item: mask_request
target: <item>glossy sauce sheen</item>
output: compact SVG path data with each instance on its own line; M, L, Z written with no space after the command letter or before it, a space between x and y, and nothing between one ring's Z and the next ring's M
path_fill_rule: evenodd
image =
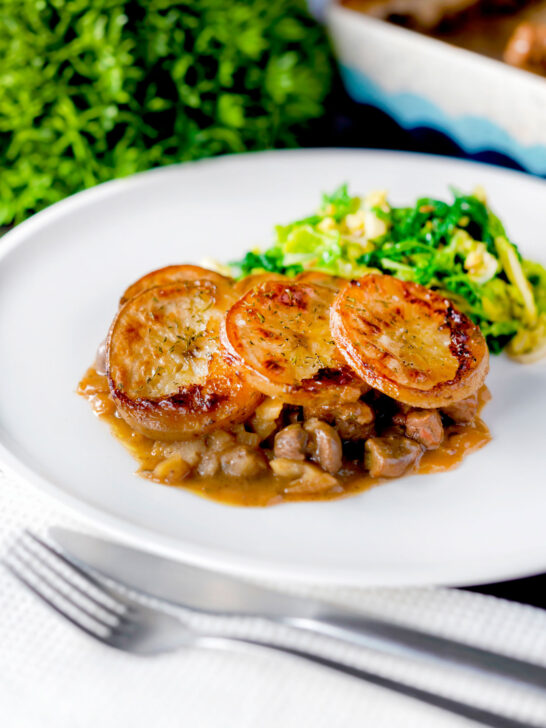
M98 374L92 366L86 373L78 388L78 392L88 400L97 416L108 423L114 435L139 463L138 474L166 485L181 487L224 504L243 506L265 506L292 501L328 500L356 494L386 481L386 479L374 479L348 467L338 475L339 484L327 491L313 494L291 493L286 492L288 480L271 474L252 479L236 478L219 475L211 479L197 478L187 478L179 482L161 481L151 476L153 468L167 456L164 449L173 444L154 440L136 432L117 414L115 405L111 398L106 376ZM483 447L491 438L488 428L478 416L472 423L465 425L452 425L447 427L445 440L438 449L424 453L414 473L440 473L457 467L467 455ZM484 386L480 393L480 410L489 398L489 392Z

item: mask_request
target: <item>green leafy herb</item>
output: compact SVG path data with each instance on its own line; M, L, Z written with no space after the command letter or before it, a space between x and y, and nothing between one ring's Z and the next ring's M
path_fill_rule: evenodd
M0 19L0 224L14 223L69 194L103 181L166 164L226 153L296 145L303 123L322 114L324 99L329 90L333 64L324 30L308 16L303 0L59 0L2 0Z

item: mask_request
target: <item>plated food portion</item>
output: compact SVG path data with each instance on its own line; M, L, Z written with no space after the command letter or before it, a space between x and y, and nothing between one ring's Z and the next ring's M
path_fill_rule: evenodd
M252 250L239 262L210 269L193 265L172 265L145 274L124 291L106 341L78 389L140 463L139 474L158 483L181 486L228 504L266 505L293 500L324 500L358 492L384 480L415 472L437 472L451 468L489 440L489 431L478 415L488 396L485 385L490 353L505 349L523 362L536 360L546 349L546 271L539 264L524 260L479 190L472 195L455 194L453 204L422 197L413 207L397 208L390 205L384 192L373 192L362 200L341 187L323 200L317 213L276 228L276 240L266 251Z
M463 456L487 443L490 434L477 415L488 394L483 386L488 369L488 348L479 328L443 296L416 284L373 273L349 281L323 273L307 271L293 277L263 271L245 284L209 270L180 264L149 273L125 291L101 353L78 387L138 461L141 475L160 483L183 486L222 502L241 505L268 505L290 500L323 500L358 492L378 482L412 472L435 472L455 466Z
M266 251L252 250L239 262L213 270L193 265L172 265L146 274L125 289L101 354L78 388L140 463L140 474L161 484L180 485L223 502L242 505L266 505L287 500L323 500L361 491L384 479L415 472L436 472L450 468L490 439L478 412L488 397L484 384L489 364L489 351L506 350L521 361L533 361L544 353L546 338L546 273L541 265L523 259L479 190L471 196L455 192L453 204L422 197L413 207L397 208L390 205L384 192L373 192L362 200L341 187L323 200L317 213L276 229L276 240Z

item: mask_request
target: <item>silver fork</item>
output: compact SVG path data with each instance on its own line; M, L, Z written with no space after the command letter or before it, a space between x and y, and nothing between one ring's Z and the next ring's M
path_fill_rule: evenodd
M157 608L151 608L111 588L72 562L47 543L33 534L26 532L26 537L18 537L2 562L16 579L59 615L89 636L110 647L138 655L156 655L185 647L230 648L265 648L309 661L434 706L493 728L533 728L529 724L496 714L468 704L447 698L305 650L229 634L207 633L197 630L183 621L181 617L173 616Z

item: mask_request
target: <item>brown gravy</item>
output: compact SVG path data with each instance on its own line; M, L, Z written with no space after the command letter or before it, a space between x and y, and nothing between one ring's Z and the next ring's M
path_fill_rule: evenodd
M91 367L80 383L77 391L89 401L96 415L109 424L112 433L139 463L138 474L159 483L185 488L200 495L225 504L241 506L264 506L293 501L330 500L359 493L386 481L367 476L349 467L338 476L339 484L329 490L316 493L287 492L287 480L271 474L251 479L233 478L222 475L209 479L200 478L184 479L177 482L155 478L152 472L156 465L167 457L167 448L173 444L151 439L134 431L118 414L110 396L107 378ZM452 425L446 428L446 438L437 450L425 452L413 473L436 473L450 470L458 466L466 456L487 444L491 438L488 428L479 417L468 425ZM484 386L480 393L480 410L489 399L488 389Z

